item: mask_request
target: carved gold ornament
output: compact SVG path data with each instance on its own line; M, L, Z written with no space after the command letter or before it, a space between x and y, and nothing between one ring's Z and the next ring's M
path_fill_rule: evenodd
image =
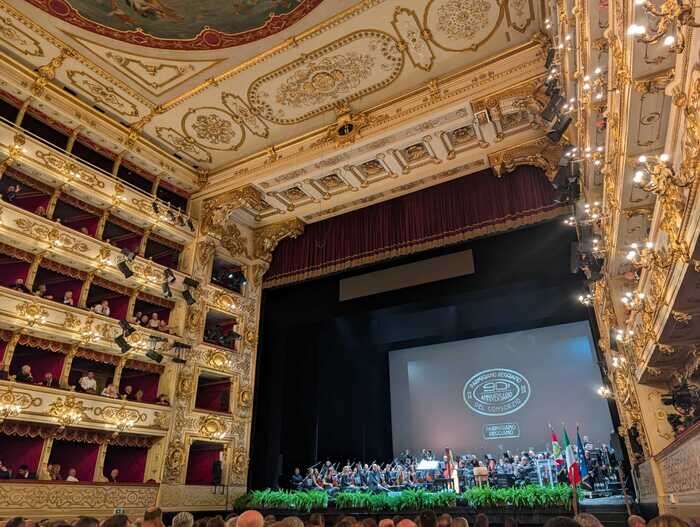
M24 303L17 304L15 309L17 314L21 317L25 319L30 327L38 323L42 324L46 322L49 316L48 310L38 303L32 302L22 302Z
M269 134L269 130L267 126L253 110L237 95L231 93L223 92L221 97L223 105L229 110L236 121L258 137L267 138Z
M93 408L93 412L96 416L101 417L110 424L116 427L118 432L126 432L130 430L139 423L147 421L147 415L125 405L117 407L112 406L98 407Z
M488 155L490 165L492 166L496 175L500 177L505 173L514 171L518 166L527 165L535 166L542 169L550 181L553 181L556 176L559 160L562 155L562 147L559 145L552 145L547 139L540 139L520 145Z
M23 411L33 407L41 406L42 400L24 392L15 392L11 387L0 390L0 423L5 419L18 417Z
M271 261L272 253L281 240L288 237L295 238L304 232L304 224L297 218L285 222L268 225L254 231L254 256L267 262Z
M227 369L230 365L230 361L229 357L226 352L218 350L207 349L205 357L205 361L207 365L212 368L220 370Z
M218 290L214 290L213 295L212 302L214 306L221 310L230 312L235 311L237 307L236 300L233 295Z
M49 226L23 218L17 218L14 223L26 234L40 241L47 243L57 249L61 249L81 253L87 252L89 248L86 243L76 238L65 233L57 227Z
M238 396L238 405L240 410L246 410L250 408L252 400L252 396L250 388L240 388Z
M185 469L185 449L180 441L174 441L169 447L165 461L165 471L164 478L165 482L172 483L178 482Z
M400 39L400 48L406 51L413 65L425 71L429 71L432 67L435 57L429 43L428 34L421 26L418 17L414 11L403 7L396 7L392 21L393 26Z
M430 0L426 6L423 17L423 26L429 31L430 39L436 45L446 51L475 51L492 36L503 18L504 9L500 3L487 0Z
M125 117L139 117L139 111L135 104L127 100L116 92L112 87L104 84L90 75L83 71L69 70L66 75L74 87L82 91L95 100L96 103L103 104L116 113Z
M211 439L221 439L225 437L228 429L227 425L222 418L209 415L207 416L203 416L200 420L198 428L199 434Z
M242 474L246 473L248 464L248 456L246 451L241 448L236 448L231 453L231 465L232 469L235 474Z
M0 16L0 38L17 51L26 56L35 57L43 57L45 54L39 42L28 33L20 29L14 24L13 20L8 17Z
M64 398L59 397L49 405L48 414L55 419L61 427L71 426L81 423L87 416L85 410L84 403L73 396L67 396Z
M55 153L50 151L36 150L35 155L42 162L44 166L60 173L70 180L79 182L88 186L101 189L105 189L105 184L102 178L96 176L88 169L86 169L71 161L66 159Z
M203 148L226 151L238 149L244 141L245 137L244 129L236 122L231 114L220 109L212 107L203 107L188 110L182 119L182 131L190 138Z
M170 146L176 151L185 155L198 162L211 163L212 158L210 153L196 143L192 138L182 134L176 130L170 127L156 127L156 134L158 138Z

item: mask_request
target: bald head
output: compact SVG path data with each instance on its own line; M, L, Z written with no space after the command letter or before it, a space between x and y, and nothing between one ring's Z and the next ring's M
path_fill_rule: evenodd
M413 521L409 519L403 519L398 523L397 527L416 527L416 523Z
M236 524L237 527L264 527L264 519L262 515L258 511L252 510L248 510L241 514L238 518Z

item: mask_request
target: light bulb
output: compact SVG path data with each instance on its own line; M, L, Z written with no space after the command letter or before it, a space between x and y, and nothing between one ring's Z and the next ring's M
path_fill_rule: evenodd
M663 41L663 45L667 47L670 47L674 45L675 43L675 37L671 35L668 36L667 35Z
M659 158L662 162L666 162L669 161L670 157L670 155L666 153L662 153L659 157Z
M596 67L594 71L595 74L598 75L601 73L602 73L602 69L600 67Z
M646 163L647 159L648 158L644 155L640 155L638 159L639 162L642 163Z

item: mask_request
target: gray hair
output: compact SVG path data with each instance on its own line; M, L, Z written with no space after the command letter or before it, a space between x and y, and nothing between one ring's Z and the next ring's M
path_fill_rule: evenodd
M192 514L184 511L179 513L173 518L172 523L172 527L192 527L194 523L194 518Z

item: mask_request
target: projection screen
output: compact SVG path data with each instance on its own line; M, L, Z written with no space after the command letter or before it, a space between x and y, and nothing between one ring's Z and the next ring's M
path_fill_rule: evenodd
M601 384L601 376L595 357L589 322L579 322L447 343L393 351L389 353L393 447L395 455L408 448L415 454L426 447L439 454L448 446L457 454L469 453L498 455L503 450L519 451L532 449L543 452L550 443L549 422L561 438L563 422L571 439L575 441L576 424L596 444L609 441L612 424L607 402L597 395L596 390Z

